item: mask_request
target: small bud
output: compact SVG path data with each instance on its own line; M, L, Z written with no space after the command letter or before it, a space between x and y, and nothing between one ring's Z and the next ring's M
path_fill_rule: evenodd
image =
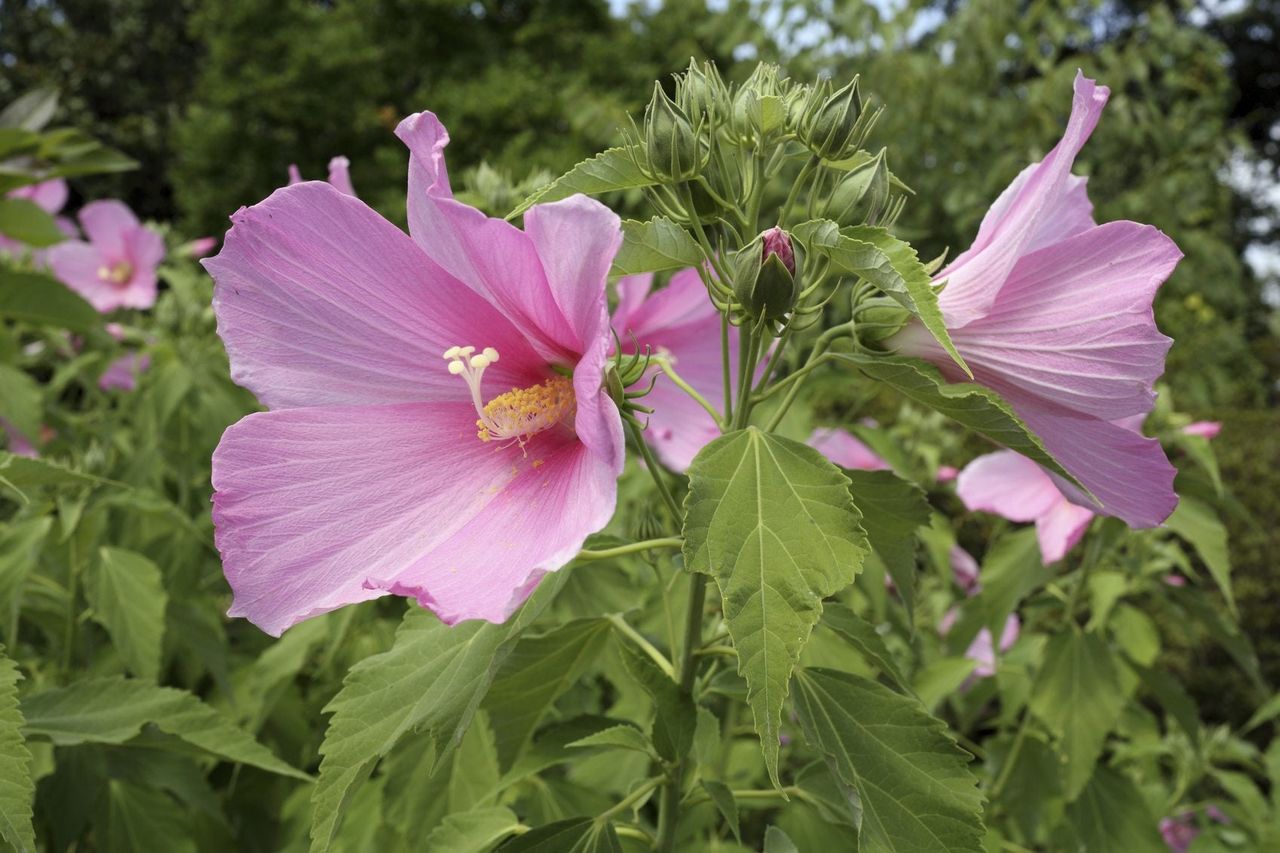
M828 160L839 160L852 155L857 149L866 128L866 123L860 120L864 114L856 76L849 84L828 96L821 104L817 104L817 97L808 98L799 130L800 139L817 155ZM814 94L826 91L824 87L815 87Z
M691 59L688 69L677 81L677 104L693 120L705 119L710 122L714 122L726 112L728 99L726 88L715 65L709 62L701 66Z
M667 181L687 180L697 175L702 165L697 135L687 116L663 91L660 84L655 83L654 95L646 109L645 118L645 140L648 165L654 176Z
M859 340L868 344L882 342L893 336L905 326L912 316L908 310L890 298L886 297L876 297L860 305L856 310L856 322L855 329Z
M886 206L889 199L890 185L884 150L877 155L851 170L834 189L828 202L826 213L827 218L841 225L853 225L874 221Z
M794 306L799 289L796 273L797 267L794 247L789 235L780 228L775 227L759 236L736 255L734 266L736 298L746 311L754 316L774 320L784 317Z

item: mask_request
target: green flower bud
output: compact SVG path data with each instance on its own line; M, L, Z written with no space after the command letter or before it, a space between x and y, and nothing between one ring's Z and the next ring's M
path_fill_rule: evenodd
M883 342L901 330L912 317L911 312L889 297L876 297L858 306L856 310L856 322L855 329L859 339L866 344Z
M676 103L693 120L705 119L709 122L713 122L727 115L729 107L728 91L715 65L709 62L700 66L691 58L688 69L677 81Z
M821 93L825 93L826 87L815 87L806 103L798 134L801 141L817 155L828 160L839 160L850 156L856 152L869 123L862 121L863 113L857 77L849 84L825 98L821 105L816 102Z
M697 175L703 164L697 135L687 116L663 91L660 84L655 83L654 95L646 109L645 118L645 143L648 168L655 177L668 181L686 180Z
M759 236L735 256L734 269L735 296L746 311L753 316L774 320L780 319L793 309L799 290L795 250L789 235L778 226Z
M890 192L888 172L883 149L876 157L869 159L849 172L833 190L826 209L826 218L843 225L861 224L874 220L887 204Z

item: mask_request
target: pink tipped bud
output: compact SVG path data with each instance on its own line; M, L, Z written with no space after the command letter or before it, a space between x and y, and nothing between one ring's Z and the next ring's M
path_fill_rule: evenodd
M781 227L776 226L762 233L763 249L762 262L767 261L770 255L776 255L790 274L794 276L796 269L794 251L790 237Z

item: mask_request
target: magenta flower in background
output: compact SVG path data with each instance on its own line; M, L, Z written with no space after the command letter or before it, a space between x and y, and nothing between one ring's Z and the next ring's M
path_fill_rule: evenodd
M1222 426L1221 422L1205 421L1198 421L1189 424L1182 428L1182 432L1187 435L1198 436L1208 439L1212 439L1217 437L1221 430Z
M653 274L641 274L624 277L617 282L618 303L612 316L612 327L625 353L644 352L647 346L653 354L668 359L680 377L717 408L723 402L723 383L720 317L696 269L686 269L674 274L666 287L653 292ZM664 376L658 376L651 393L640 402L654 410L644 434L665 466L684 472L702 447L721 434L713 418L695 400ZM730 328L731 386L736 389L737 363L737 329Z
M1150 412L1154 402L1153 382L1162 372L1170 341L1156 328L1152 308L1154 294L1182 257L1174 243L1154 227L1126 221L1095 224L1084 178L1071 175L1074 158L1091 134L1110 92L1078 73L1072 112L1063 138L1045 159L1026 168L990 207L973 245L936 276L947 283L938 300L953 341L980 383L1002 394L1055 458L1097 498L1097 503L1066 482L1061 485L1073 501L1119 518L1135 528L1162 524L1178 502L1172 487L1175 472L1157 441L1118 421ZM889 341L902 352L932 360L951 382L966 378L917 320Z
M18 430L7 420L0 418L0 430L5 433L7 440L7 450L14 455L29 458L34 458L38 457L38 451L28 438Z
M155 303L157 286L156 269L166 253L161 235L141 224L131 210L122 202L111 200L90 202L82 208L78 218L89 241L69 240L48 249L48 260L55 276L81 295L100 312L106 313L119 308L149 308Z
M180 247L176 252L179 256L187 257L195 259L199 259L207 256L217 247L218 241L217 237L207 236L194 239Z
M815 428L806 443L821 452L833 463L847 469L874 470L890 470L891 466L859 439L844 429L836 428Z
M966 595L976 594L979 590L980 567L975 558L959 545L953 545L949 552L949 558L955 582L962 588Z
M60 230L69 238L78 238L78 232L73 222L65 217L56 215L61 211L67 200L69 193L66 182L59 178L28 185L11 190L4 195L8 198L20 199L32 202L43 211L53 216ZM19 241L0 233L0 253L20 254L30 248ZM38 266L43 266L46 261L48 249L32 250L33 262Z
M1094 516L1092 511L1069 501L1050 474L1036 463L1013 451L1004 450L979 457L968 464L959 474L957 480L957 493L967 508L973 511L987 511L1017 522L1035 522L1041 556L1046 565L1061 559L1080 539Z
M99 388L105 391L114 390L133 391L136 387L138 376L150 367L150 354L131 352L121 356L114 360L99 378L98 382ZM125 334L122 325L115 323L107 323L104 328L117 341L123 340Z
M936 474L936 481L939 483L947 483L955 480L959 473L958 469L950 465L942 465L938 467Z
M961 689L967 689L977 679L995 675L997 667L997 654L991 630L984 626L978 632L966 650L965 657L976 662L976 667ZM1001 632L999 643L999 653L1007 652L1016 642L1020 634L1020 620L1014 612L1007 617ZM952 630L959 617L959 607L953 607L944 614L938 626L939 635L944 637Z
M214 307L236 381L254 391L270 411L250 415L228 429L213 457L215 539L235 597L229 615L246 617L273 636L309 616L388 594L411 596L449 623L476 618L502 622L527 597L543 574L561 567L612 517L624 451L621 416L602 386L611 341L604 283L621 238L619 217L582 195L529 209L523 231L452 199L443 153L449 136L433 114L424 112L405 118L396 132L410 150L407 235L357 199L319 181L279 189L265 201L237 213L220 255L203 262L215 279Z
M350 162L346 156L336 156L329 161L327 181L341 192L352 197L357 197L349 174ZM290 164L288 168L289 185L293 185L304 181L296 164Z

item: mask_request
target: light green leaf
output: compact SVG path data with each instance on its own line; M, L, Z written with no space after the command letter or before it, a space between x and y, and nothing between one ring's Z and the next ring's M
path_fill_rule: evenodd
M0 234L10 238L28 246L39 248L46 247L62 241L67 237L58 226L53 217L31 201L17 198L0 198Z
M141 851L165 851L169 853L195 853L197 846L192 834L194 827L189 817L174 799L163 791L130 783L117 779L110 779L106 786L106 819L104 852L109 853L137 853Z
M666 217L659 216L645 222L626 220L622 222L623 241L614 259L611 275L619 276L645 272L655 272L699 266L703 261L702 251L687 231Z
M625 724L620 724L580 739L568 744L570 748L584 748L589 747L626 749L648 754L654 754L653 746L645 735L633 726Z
M32 806L35 788L31 775L31 758L22 733L24 718L18 703L17 684L21 677L16 664L3 653L4 649L0 646L0 840L21 853L34 853L36 847L32 819Z
M0 418L6 421L33 444L39 444L43 413L42 396L39 384L26 373L6 364L0 364Z
M507 219L513 219L534 205L564 199L578 193L593 195L611 191L649 186L656 183L642 173L627 149L618 147L609 149L589 159L580 162L566 173L532 194L507 215Z
M1036 679L1029 708L1059 740L1059 749L1065 760L1064 787L1066 798L1070 801L1078 795L1088 781L1109 734L1118 721L1127 700L1112 651L1102 636L1070 628L1052 637L1046 649L1044 662Z
M1173 514L1166 521L1166 526L1194 547L1222 592L1233 615L1238 617L1231 581L1231 567L1226 528L1210 505L1199 499L1183 494Z
M494 729L500 762L503 767L510 767L555 699L575 682L602 649L612 627L607 619L584 619L567 624L545 635L521 639L507 659L490 687L484 704Z
M27 492L33 489L46 486L70 488L113 483L98 477L74 471L59 464L42 459L17 456L0 450L0 484L9 487L24 502L29 500Z
M174 688L160 687L138 680L109 677L80 680L68 686L27 696L22 703L26 736L46 738L56 745L65 746L87 743L122 744L136 736L148 722L160 730L225 760L250 765L270 772L305 780L311 778L280 760L252 737L194 695Z
M868 552L867 539L848 489L850 480L818 451L794 441L749 428L720 437L703 448L689 468L690 490L686 500L684 555L688 569L713 576L720 588L727 627L738 653L740 671L748 684L748 697L771 779L780 788L777 771L781 713L792 671L822 611L821 600L852 583Z
M1080 838L1081 848L1089 853L1167 853L1168 848L1163 842L1157 829L1157 821L1151 813L1141 792L1130 780L1105 767L1099 768L1077 799L1067 807L1066 822Z
M909 622L913 624L916 565L915 530L929 523L931 510L924 492L916 485L900 478L890 471L851 470L844 472L850 481L850 492L863 517L863 524L872 550L884 564L895 584L908 614Z
M914 699L904 697L873 681L835 670L807 669L797 674L796 708L809 743L822 752L838 778L858 791L862 807L861 850L871 853L929 853L982 850L982 796L967 765L969 757L948 734L945 724L926 713Z
M860 831L862 823L862 804L856 789L840 780L825 761L816 761L804 767L797 775L795 783L801 792L800 798L812 806L825 821L838 825L848 826Z
M833 357L855 365L870 377L888 384L909 399L934 409L999 444L1016 451L1048 468L1083 489L1082 485L1048 453L1040 439L1017 417L1011 406L992 390L972 383L948 384L935 367L919 359L896 356L872 356L860 353L841 353Z
M18 616L24 583L34 567L38 558L38 552L54 521L49 515L19 521L9 521L0 526L0 623L4 624L8 637L0 636L0 642L15 642L18 625Z
M622 853L622 846L610 822L599 823L592 818L581 817L563 820L537 827L503 845L501 853Z
M52 326L85 333L102 327L102 316L81 297L56 279L41 273L0 271L0 318Z
M916 671L913 685L915 694L926 710L932 711L945 699L955 694L970 676L977 665L976 661L964 656L940 657Z
M776 826L771 825L765 831L763 853L799 853L799 849L785 832Z
M427 837L424 849L446 851L450 853L485 853L505 837L517 831L522 826L516 815L508 808L495 806L447 816Z
M852 609L841 603L828 603L824 607L821 623L823 627L830 629L852 646L869 662L890 678L903 690L913 693L910 683L900 670L882 637L873 625L855 613Z
M58 91L53 88L38 88L27 92L13 101L0 112L0 128L15 128L31 131L39 131L51 120L57 108L59 98Z
M167 599L160 568L142 555L124 549L102 547L94 570L88 575L87 592L95 620L106 628L126 665L138 676L152 680L156 679L160 667Z
M704 767L709 767L717 760L721 749L721 731L719 718L705 706L699 705L696 710L696 723L693 746L695 758L698 764Z
M498 792L501 775L498 763L497 749L492 730L488 723L487 715L482 709L476 715L464 734L461 742L450 757L452 764L447 777L447 813L459 813L496 804L495 799Z
M737 840L741 841L739 814L736 800L730 788L722 782L709 779L702 779L701 784Z
M412 731L427 732L438 741L433 763L436 767L460 741L495 676L523 632L552 599L569 574L563 570L546 579L513 619L503 625L471 620L450 628L424 609L410 609L399 628L391 650L362 660L348 672L341 690L325 708L332 716L320 752L322 756L319 779L312 795L311 849L316 852L328 850L347 805L381 758L388 754L404 735Z
M655 713L651 738L660 756L670 761L678 761L689 752L697 727L697 716L692 697L670 678L665 675L651 659L634 648L630 642L618 645L625 667L654 701Z
M910 244L895 237L884 228L864 225L842 228L829 220L814 220L797 226L793 233L810 252L827 257L836 270L865 279L919 318L923 325L964 372L972 378L972 373L952 341L938 304L937 292L927 271Z

